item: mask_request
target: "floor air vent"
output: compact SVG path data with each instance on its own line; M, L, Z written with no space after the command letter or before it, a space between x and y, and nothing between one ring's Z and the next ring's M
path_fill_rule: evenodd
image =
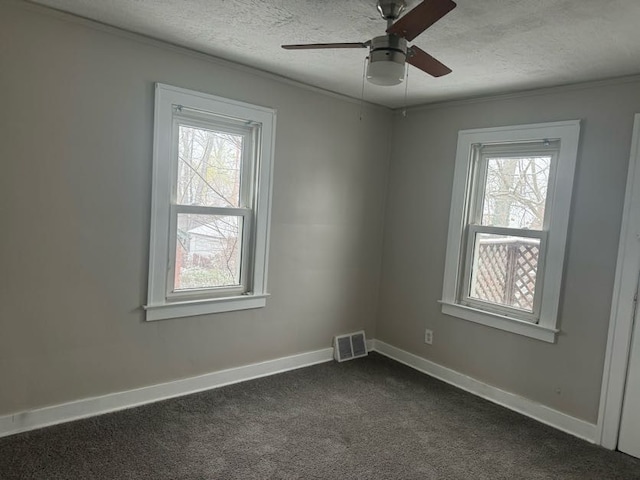
M346 335L336 336L334 342L334 358L339 362L361 357L367 356L367 352L365 336L365 331L360 331L355 333Z

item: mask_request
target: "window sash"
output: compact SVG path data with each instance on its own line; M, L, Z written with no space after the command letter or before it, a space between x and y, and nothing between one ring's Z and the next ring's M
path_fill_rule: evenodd
M247 293L251 287L249 281L252 274L251 270L253 253L248 246L253 245L254 219L253 210L245 208L212 207L172 205L170 211L170 224L169 253L166 283L166 299L169 301L238 295ZM176 291L175 286L175 269L177 250L177 220L179 214L188 214L230 216L241 217L243 226L240 253L241 257L240 274L240 281L239 285L211 287Z
M254 207L254 199L256 176L254 165L257 152L256 148L259 140L260 126L256 124L246 125L237 125L238 121L230 120L226 123L212 115L212 119L207 120L197 117L187 116L183 107L174 111L172 126L172 180L170 204L174 205L178 204L177 197L177 189L179 157L179 146L178 139L180 126L184 126L233 134L243 137L243 146L240 173L239 207Z
M466 247L462 279L460 287L459 303L465 305L514 318L521 319L533 323L539 323L543 286L548 233L544 231L475 225L468 225L466 229ZM540 240L538 262L536 270L536 281L533 304L533 308L531 313L524 310L471 297L471 280L474 261L475 244L477 235L482 233L518 237L532 238Z
M553 209L553 194L556 180L560 142L556 140L552 142L534 142L522 144L504 144L484 145L478 144L472 145L472 153L473 159L471 163L472 167L471 181L466 193L470 199L470 207L468 217L468 224L481 224L482 220L488 170L488 160L498 158L518 158L527 156L538 157L551 156L542 230L549 230L551 219L551 213Z
M255 202L254 197L256 177L254 168L257 152L255 147L258 142L260 129L258 124L233 119L179 106L174 106L172 124L172 168L169 231L169 254L166 275L166 284L165 299L170 302L241 295L249 292L251 288L250 281L252 274L251 268L254 255L252 248L255 228L254 222L255 216L253 210ZM243 147L240 170L239 207L217 207L194 205L181 205L177 201L179 155L179 126L189 127L243 136ZM179 214L189 214L231 216L241 217L243 226L240 250L241 261L239 285L211 287L185 290L175 290L175 270L177 250L177 222Z

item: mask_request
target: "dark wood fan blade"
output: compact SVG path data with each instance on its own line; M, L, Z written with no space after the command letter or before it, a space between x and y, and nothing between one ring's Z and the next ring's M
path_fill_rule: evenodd
M411 41L458 5L452 0L425 0L402 17L387 29L387 33L397 35Z
M307 44L281 45L283 49L293 50L304 49L336 49L359 48L367 48L368 44L360 42L356 42L352 43L329 43Z
M412 46L408 55L407 56L407 62L419 69L435 77L440 77L452 72L452 70L418 47Z

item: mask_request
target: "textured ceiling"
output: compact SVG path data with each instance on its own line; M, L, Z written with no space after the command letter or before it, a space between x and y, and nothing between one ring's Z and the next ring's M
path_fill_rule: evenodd
M456 0L459 6L412 42L431 54L454 70L450 75L437 79L430 77L411 67L408 85L408 105L414 105L445 100L601 79L640 73L640 0ZM384 33L387 24L377 14L374 0L32 0L38 3L203 52L356 98L361 94L363 63L368 50L284 51L280 44L291 43L363 41ZM366 83L365 100L395 108L404 105L405 86L379 87ZM410 8L419 2L408 1Z

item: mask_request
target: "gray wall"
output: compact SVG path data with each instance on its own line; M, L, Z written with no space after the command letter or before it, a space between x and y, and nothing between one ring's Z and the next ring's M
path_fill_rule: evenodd
M393 119L387 111L366 107L364 121L358 121L358 105L193 54L10 0L0 3L0 88L4 93L0 117L2 172L0 176L2 273L0 283L0 415L153 384L330 346L332 334L366 328L369 335L489 383L594 423L596 418L633 117L640 109L640 82L435 107ZM140 308L146 301L149 229L153 86L156 81L276 108L278 115L269 282L272 295L265 309L146 323ZM553 345L442 315L437 302L441 294L456 137L459 129L571 119L584 120L575 184L558 343ZM436 332L433 347L422 343L425 326ZM389 183L384 248L382 232L387 179ZM395 127L390 177L388 157L392 122Z
M2 172L0 176L2 272L0 278L0 415L97 395L124 390L331 346L332 335L364 328L373 336L381 258L383 215L388 166L391 112L366 106L364 120L359 122L359 105L175 49L9 0L0 3L0 89L3 93L0 119ZM146 302L149 233L154 82L161 82L278 109L269 281L271 296L265 309L146 323L140 306Z
M640 111L640 81L613 85L539 92L533 95L445 105L411 112L407 118L397 117L395 127L386 218L379 319L376 338L493 385L594 423L597 418L601 382L634 113ZM556 344L550 344L443 315L437 302L441 297L457 134L462 129L565 120L583 119L580 147L575 179L560 316L561 333ZM434 345L423 344L424 328L434 329Z

